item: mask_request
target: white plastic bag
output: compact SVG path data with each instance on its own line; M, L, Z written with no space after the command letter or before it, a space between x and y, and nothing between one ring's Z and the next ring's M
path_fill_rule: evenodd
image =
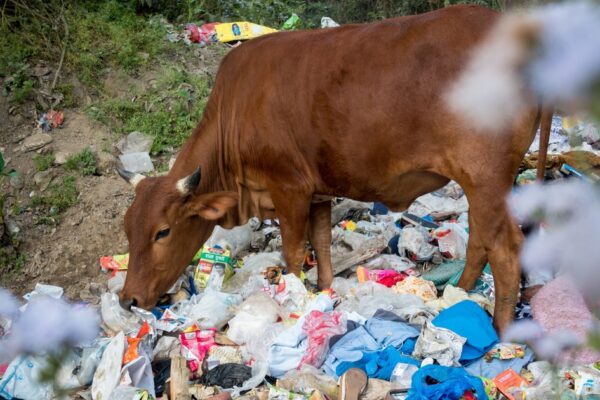
M237 344L245 344L254 337L262 336L265 330L276 321L281 314L281 310L278 304L265 293L257 292L244 301L237 310L236 314L229 322L229 329L226 336Z
M426 261L431 259L435 251L435 247L429 244L429 238L427 232L421 228L413 226L406 226L403 230L400 238L399 249L400 255L403 252L408 252L415 255L417 261Z
M123 309L120 305L118 296L114 293L107 292L101 295L101 313L103 322L108 328L114 332L124 331L127 333L138 330L142 323L140 318L131 312Z
M253 233L260 225L260 221L256 218L252 218L245 225L237 226L232 229L225 229L220 226L216 226L208 240L206 241L206 245L212 246L217 245L230 248L232 253L232 256L235 257L243 251L249 248L253 237Z
M466 259L466 254L468 235L461 224L445 222L438 228L433 231L432 236L437 239L439 249L443 256L449 259Z
M94 375L92 386L92 396L93 400L108 400L113 390L117 387L121 373L121 366L126 343L124 332L119 332L111 341L106 348L103 354L102 358Z
M215 328L219 330L234 316L232 307L239 305L242 301L242 296L235 294L231 294L220 292L207 288L197 303L190 301L191 305L188 311L187 317L197 321L198 326L203 329Z

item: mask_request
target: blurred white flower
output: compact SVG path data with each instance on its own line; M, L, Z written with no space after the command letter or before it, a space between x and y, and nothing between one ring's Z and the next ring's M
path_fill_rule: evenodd
M568 2L556 4L550 4L532 12L532 17L542 22L542 29L537 55L533 60L528 71L532 86L543 98L552 102L574 100L583 95L594 81L600 80L600 6L587 2Z
M526 319L512 323L504 332L501 339L506 342L526 343L537 340L544 335L544 331L540 324L533 320Z
M597 289L600 278L600 246L598 240L600 236L600 196L594 185L579 181L570 181L544 185L534 184L523 188L513 195L509 201L515 216L522 221L544 222L544 229L533 233L527 238L522 248L521 259L523 268L528 271L549 269L569 274L582 292L588 303L597 303L600 299L600 293Z
M518 115L534 93L547 104L585 104L587 91L600 81L600 6L588 1L546 5L523 13L506 13L476 50L464 71L446 95L446 102L452 111L471 122L474 126L487 132L503 132Z
M522 320L515 322L508 327L504 333L502 339L508 342L527 343L533 350L538 358L553 361L557 361L564 352L577 346L583 343L573 332L566 330L557 331L550 333L546 333L540 324L533 320Z
M479 128L491 132L502 132L507 125L507 121L512 120L526 104L522 93L525 87L519 68L529 53L528 42L521 37L528 35L527 31L533 29L531 20L521 15L508 15L503 17L492 31L482 46L475 49L471 60L458 80L450 89L446 96L446 102L452 111L474 124Z
M0 316L5 316L9 317L18 311L19 304L15 297L7 290L3 288L0 288Z
M99 332L100 318L96 311L90 308L69 304L62 300L44 296L40 296L32 299L25 310L19 315L14 318L10 334L4 340L0 341L0 360L9 359L20 353L32 353L36 354L58 350L64 345L81 345L92 341Z

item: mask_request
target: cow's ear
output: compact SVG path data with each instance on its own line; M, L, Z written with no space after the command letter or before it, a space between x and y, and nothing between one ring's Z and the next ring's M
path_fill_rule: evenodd
M221 218L228 210L237 205L238 199L238 195L236 192L226 191L221 192L217 192L193 196L188 203L188 212L191 214L195 214L207 220L215 220Z

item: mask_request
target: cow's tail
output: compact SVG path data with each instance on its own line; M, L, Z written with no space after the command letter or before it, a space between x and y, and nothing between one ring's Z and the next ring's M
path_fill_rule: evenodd
M542 181L544 180L547 155L549 141L553 115L554 107L550 106L544 106L541 108L540 125L540 131L539 148L537 168L537 180Z

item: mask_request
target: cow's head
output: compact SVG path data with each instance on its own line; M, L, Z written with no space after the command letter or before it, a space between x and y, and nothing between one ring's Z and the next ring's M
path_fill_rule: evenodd
M237 204L237 193L230 192L199 193L200 169L185 178L177 179L168 175L160 177L147 177L119 169L119 174L135 188L136 196L125 216L125 230L129 244L130 257L125 285L120 295L121 306L128 309L133 305L147 309L153 308L159 297L173 285L189 263L198 249L211 233L217 221L232 207Z

